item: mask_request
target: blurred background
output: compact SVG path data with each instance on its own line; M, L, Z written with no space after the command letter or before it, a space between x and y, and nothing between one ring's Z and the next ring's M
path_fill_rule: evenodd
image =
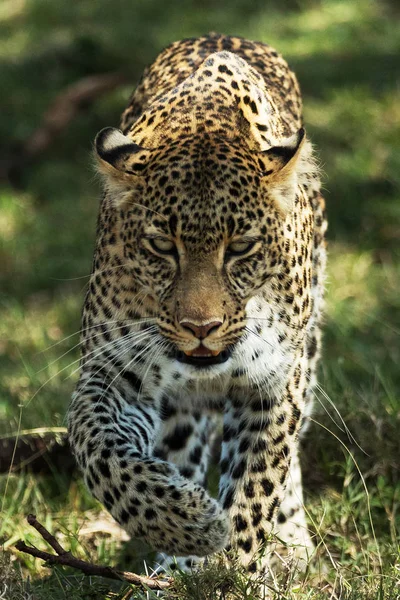
M144 68L168 42L213 31L239 35L271 44L282 53L298 76L303 93L305 125L321 159L329 219L329 264L324 349L314 425L305 444L305 480L311 520L319 523L333 556L362 573L367 561L370 569L379 563L379 554L373 537L367 497L358 468L369 490L372 519L385 564L395 565L398 533L400 421L400 6L396 0L235 0L228 2L209 0L2 0L0 7L0 143L2 183L0 190L0 424L2 438L38 428L62 433L67 405L77 377L79 316L91 263L100 190L92 165L91 146L96 133L105 126L118 125L120 115ZM50 475L8 474L1 479L4 518L0 526L0 540L10 552L17 537L30 538L21 518L31 510L62 523L65 533L79 530L83 514L99 516L100 507L84 490L78 475L63 477L62 467ZM112 540L106 541L93 537L90 542L107 561L116 556ZM37 573L38 564L26 558L26 567Z

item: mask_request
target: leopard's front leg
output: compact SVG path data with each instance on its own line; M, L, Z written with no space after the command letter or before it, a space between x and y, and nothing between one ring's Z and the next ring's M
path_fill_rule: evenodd
M143 399L134 398L128 403L117 388L104 380L99 370L93 373L84 373L73 398L68 415L70 443L86 482L95 497L104 504L113 516L131 535L143 538L153 549L171 554L204 556L224 548L228 539L228 520L216 500L212 499L201 485L184 476L176 465L159 457L155 451L161 427L160 405L156 398L143 394Z
M262 558L257 566L257 553L275 530L278 511L284 498L292 456L296 456L297 446L297 438L303 406L302 394L298 388L298 378L292 383L288 383L284 392L279 398L269 396L257 388L248 390L240 389L234 390L224 416L224 428L221 461L220 500L223 507L229 511L231 523L231 546L238 552L241 562L252 572L267 564L267 558ZM265 557L269 553L262 553Z

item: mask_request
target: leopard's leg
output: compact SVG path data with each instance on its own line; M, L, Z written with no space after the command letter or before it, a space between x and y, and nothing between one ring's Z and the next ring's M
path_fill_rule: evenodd
M163 421L158 441L155 448L154 454L165 460L176 465L181 475L206 489L211 440L214 432L216 419L215 415L184 411L175 406L164 395L161 413ZM160 569L165 570L189 570L199 565L204 560L200 557L195 555L182 557L160 553L156 559L156 563Z
M298 569L304 569L311 557L314 551L314 545L311 538L307 523L303 500L303 495L300 463L298 453L294 449L287 480L287 484L283 500L279 508L275 530L278 542L272 544L272 549L275 555L273 562L278 568L287 557L291 557L291 561Z
M129 380L132 386L130 394L132 401L128 403L120 391L105 379L100 370L92 372L84 372L73 398L68 415L70 442L87 484L95 496L102 502L115 518L131 535L143 538L152 548L172 554L204 556L223 548L227 542L229 525L225 514L216 501L209 496L202 486L181 474L177 466L154 456L154 449L161 427L160 402L149 395L148 390L142 391L140 401L136 376L130 374Z
M258 554L260 548L270 541L275 529L278 511L283 501L288 480L291 461L296 460L297 450L297 437L304 403L303 394L305 379L305 372L300 363L293 368L289 382L281 396L274 397L258 389L236 387L231 394L231 404L227 407L224 417L224 429L221 460L220 501L224 509L228 510L232 522L231 545L238 552L240 560L251 572L265 568L268 563L268 553Z
M300 461L297 451L292 457L285 494L278 513L276 531L277 537L285 543L286 547L276 544L276 554L282 557L288 554L296 561L299 569L304 568L315 550L307 524L303 500L302 479ZM314 389L317 384L317 369L321 343L321 334L318 322L320 311L317 311L316 319L307 332L305 350L305 358L307 362L306 380L304 393L305 401L300 432L299 432L301 438L308 428L312 412L314 397ZM279 558L275 563L279 566Z

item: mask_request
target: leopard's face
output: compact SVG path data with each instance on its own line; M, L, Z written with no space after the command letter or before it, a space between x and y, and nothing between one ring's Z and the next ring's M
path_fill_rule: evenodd
M280 231L283 219L268 194L268 187L263 184L263 173L256 153L227 142L190 138L180 144L157 153L138 177L127 184L123 193L124 198L119 207L118 236L123 245L124 259L131 266L142 302L156 315L159 333L173 345L176 361L198 368L221 365L229 361L233 347L246 331L246 304L278 270L281 251Z
M135 304L156 317L158 330L177 361L188 369L213 368L217 375L229 361L232 349L246 333L248 303L263 287L264 297L268 292L268 282L278 273L284 253L288 254L287 238L291 236L283 224L293 209L297 191L297 168L304 149L304 129L287 138L277 137L279 130L274 120L275 110L260 76L244 60L223 51L210 56L195 73L163 97L158 98L141 116L126 136L114 128L104 129L95 139L101 172L106 176L106 205L109 211L105 220L112 221L124 261L130 266L133 276Z

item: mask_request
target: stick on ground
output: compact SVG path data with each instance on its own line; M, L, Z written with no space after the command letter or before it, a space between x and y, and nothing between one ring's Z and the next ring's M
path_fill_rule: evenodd
M36 529L47 543L54 549L57 554L53 554L42 551L34 547L27 546L22 540L18 541L15 546L17 550L41 559L52 565L62 565L77 569L86 575L99 576L121 581L126 581L146 589L161 590L171 587L172 579L168 577L162 579L149 577L130 572L117 570L107 566L99 565L76 558L71 552L64 549L50 532L38 521L34 515L30 514L27 518L28 523Z

